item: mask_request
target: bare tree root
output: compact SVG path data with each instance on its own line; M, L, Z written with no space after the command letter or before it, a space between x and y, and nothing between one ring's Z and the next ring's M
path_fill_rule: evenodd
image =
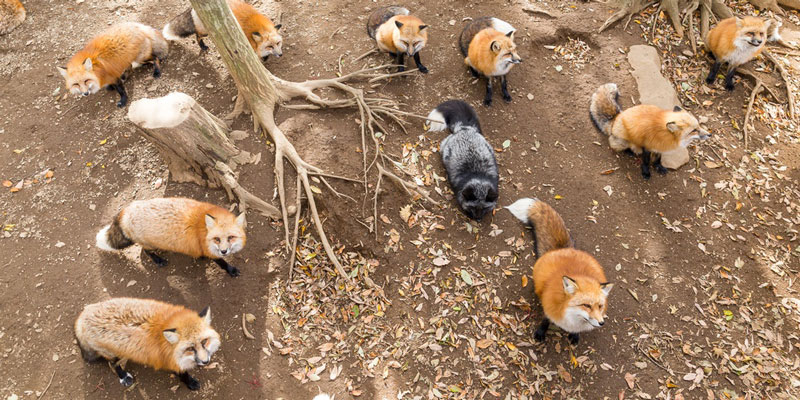
M614 25L626 16L632 16L639 13L644 9L656 3L656 1L628 0L623 8L614 13L611 17L608 18L598 31L600 33ZM629 17L628 21L630 21ZM627 29L627 22L626 27Z
M790 119L795 120L795 108L793 92L788 73L785 68L782 62L775 57L770 51L766 50L763 53L776 67L779 71L783 81L786 88L788 101Z
M352 80L365 78L371 81L390 78L398 74L377 74L387 66L364 69L336 78L297 82L289 82L276 77L266 70L250 47L225 0L190 0L199 18L208 29L211 39L215 44L237 87L239 94L236 100L244 102L252 114L254 125L268 133L275 146L275 167L276 183L280 200L280 213L283 218L286 246L296 246L298 233L295 227L294 238L290 240L290 235L284 177L284 160L288 160L295 169L299 185L303 188L314 225L328 257L342 278L350 279L337 257L325 233L308 176L315 175L329 187L324 177L335 177L326 173L320 168L305 161L288 138L274 122L275 105L299 98L306 100L309 104L302 105L304 109L358 107L360 115L364 171L364 184L367 191L367 174L375 162L383 163L388 158L383 151L375 134L376 127L385 133L380 121L386 118L402 125L397 102L387 99L365 97L363 91L343 83ZM344 99L327 99L319 96L313 91L325 88L333 89L346 94ZM372 165L367 163L366 136L368 132L373 139L374 147L374 157ZM241 102L231 115L238 116L245 109ZM423 189L410 182L404 182L405 187L412 187L424 193ZM295 260L296 248L289 248L290 258ZM300 213L300 204L298 201L295 213ZM294 226L299 224L298 215ZM297 196L302 194L298 189Z
M763 86L761 81L759 80L754 88L751 93L748 105L743 124L744 146L745 149L748 149L749 143L749 126L748 126L751 113L755 98L762 90Z
M154 144L167 164L174 182L191 182L212 188L223 187L231 200L238 199L240 211L245 212L249 206L270 218L276 219L281 215L276 208L243 188L238 182L238 176L235 171L239 165L255 162L259 158L239 149L229 139L229 131L222 122L202 107L191 97L182 93L174 92L161 98L136 100L129 108L128 117L139 129L140 133L147 139Z
M736 70L736 74L747 77L753 80L756 84L760 84L764 87L770 95L776 102L781 102L781 98L777 94L769 85L764 84L762 80L752 71L744 68L740 68Z
M690 40L694 51L696 52L696 41L693 30L694 24L694 14L699 8L700 12L700 23L701 37L705 38L708 32L710 23L710 17L721 19L727 18L733 15L729 8L724 4L724 0L658 0L649 2L644 0L624 0L623 7L606 20L599 30L601 32L615 24L620 20L627 16L629 22L631 17L654 4L659 3L659 9L654 15L654 19L659 17L661 9L666 13L678 37L684 38L684 24L688 23Z

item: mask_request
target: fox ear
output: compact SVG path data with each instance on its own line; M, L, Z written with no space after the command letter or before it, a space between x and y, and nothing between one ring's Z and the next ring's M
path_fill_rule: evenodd
M209 229L213 228L215 226L216 222L215 218L212 216L208 214L206 214L205 217L206 228Z
M742 21L739 17L735 17L735 20L737 28L741 28L742 26Z
M609 282L601 284L601 289L606 296L608 296L609 292L610 292L614 285L613 283L607 283Z
M171 344L175 344L179 341L179 337L177 333L176 334L176 329L168 329L163 331L163 334L166 340Z
M666 125L666 127L669 131L674 133L679 131L680 129L677 123L675 122L668 122Z
M425 29L428 28L428 25L420 25L419 28L420 32L421 31Z
M205 323L210 324L211 321L210 306L207 306L197 314L204 319Z
M395 23L397 27L397 28L401 28L405 25L404 24L398 21L395 21Z
M261 36L258 32L253 32L251 36L252 36L253 40L257 42L261 42L262 41L262 37Z
M66 78L67 76L67 70L63 67L57 67L57 69L61 75L62 77Z
M85 69L87 72L92 71L93 67L91 58L87 58L84 62L83 64Z
M282 26L282 24L278 24L273 27L276 29L276 32L278 29L279 31Z
M513 30L509 31L506 35L507 37L512 38L513 38L513 36L515 32L515 30Z
M680 106L674 106L673 111L674 112L679 112L683 110Z
M566 276L563 276L562 278L564 290L567 294L571 295L574 294L577 288L577 283L572 279Z
M490 46L491 51L494 52L498 52L500 49L500 45L497 41L493 41Z
M246 222L245 213L241 213L236 219L236 223L240 228L244 229L246 226Z

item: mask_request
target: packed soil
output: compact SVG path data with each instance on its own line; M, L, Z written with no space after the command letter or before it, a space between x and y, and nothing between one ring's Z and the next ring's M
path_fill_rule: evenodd
M596 30L613 10L596 2L532 3L553 16L531 10L528 1L410 1L403 4L430 25L429 42L421 54L430 74L417 73L372 84L356 81L369 95L399 99L403 110L423 116L445 99L464 99L476 108L486 137L496 150L501 173L499 207L522 197L537 197L554 205L566 222L578 247L595 255L613 283L606 324L571 346L562 332L553 326L543 344L531 338L542 315L530 278L534 257L530 231L501 208L480 223L467 220L455 205L437 150L446 132L426 133L421 120L409 117L404 131L388 121L381 138L385 150L409 172L401 175L425 185L439 205L416 199L388 181L382 184L373 219L374 169L362 184L331 180L341 198L319 183L317 198L327 233L354 279L349 284L335 275L304 212L298 262L290 282L283 223L248 214L248 246L230 260L243 274L232 279L211 262L168 253L169 266L158 268L135 247L114 255L95 248L95 234L129 201L162 196L184 196L229 206L225 191L172 182L160 156L116 105L117 93L104 91L81 99L67 94L57 70L95 34L117 21L132 20L160 27L189 5L175 0L26 1L27 21L0 39L0 179L12 185L0 188L0 305L0 398L102 399L139 398L310 399L322 390L341 399L501 398L506 399L563 398L796 398L800 384L797 289L800 157L796 122L785 122L787 105L759 98L749 149L743 149L741 129L752 83L740 78L735 91L702 85L708 65L704 53L693 54L687 42L659 49L663 58L692 60L691 67L680 71L682 81L701 91L680 93L686 109L707 119L714 138L691 147L692 160L681 169L643 181L636 158L611 151L588 117L589 97L601 83L617 82L626 108L639 98L625 56L630 46L651 41L645 17L597 35ZM171 374L128 363L137 384L126 390L105 363L84 363L73 336L73 322L85 305L116 296L148 297L200 309L208 305L223 343L211 366L193 373L204 385L193 394ZM364 30L369 11L384 3L362 0L256 2L257 7L283 24L284 56L264 63L275 76L294 81L323 78L392 60L382 53L352 62L373 47ZM193 39L173 42L160 79L153 79L149 65L136 70L126 83L131 101L181 90L217 116L230 112L237 91L214 47L201 56ZM300 116L309 128L288 134L303 157L331 173L365 180L357 110L299 111L282 108L275 114L278 123ZM523 61L508 76L513 102L504 103L497 88L492 107L483 106L484 80L471 78L457 49L457 38L467 18L485 15L499 17L517 27L516 42ZM250 134L236 145L262 157L260 163L243 167L240 179L244 187L276 204L272 146L244 114L231 125ZM781 81L777 72L761 59L756 66L771 85ZM246 339L242 326L246 314L256 317L246 325L256 339ZM784 20L784 29L797 30L796 12ZM662 17L659 30L670 30Z

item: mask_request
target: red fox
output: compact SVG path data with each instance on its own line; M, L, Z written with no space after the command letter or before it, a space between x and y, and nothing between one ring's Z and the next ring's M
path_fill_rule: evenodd
M367 23L367 32L370 37L375 40L379 49L394 55L401 72L405 70L405 54L413 58L420 72L425 73L429 71L421 62L419 53L426 44L428 39L428 27L417 17L411 15L408 9L397 6L387 6L376 9L369 17Z
M523 198L506 207L514 216L534 229L535 244L537 259L533 268L534 290L542 305L545 317L534 334L536 341L543 341L551 321L568 333L568 338L573 345L579 342L579 333L589 331L604 325L607 305L607 297L614 284L607 282L601 265L590 254L573 248L573 243L561 217L551 206L537 199Z
M123 85L124 75L129 68L136 68L144 63L152 60L154 66L153 77L157 78L161 75L160 62L164 60L168 52L168 45L162 34L153 28L136 22L125 22L111 26L108 30L93 38L85 47L72 57L65 68L58 67L59 72L66 79L66 88L74 94L86 96L96 93L100 88L105 87L116 90L120 96L117 106L121 108L127 104L127 94Z
M154 249L163 250L185 254L195 258L210 258L231 276L235 277L240 274L239 270L222 259L243 249L246 242L245 228L246 224L244 213L237 217L225 209L215 205L184 198L157 198L155 199L134 201L122 209L110 224L101 229L96 236L96 246L102 250L113 251L125 248L135 244L140 244L148 256L159 266L165 266L167 261L155 253Z
M282 25L280 24L275 25L269 18L262 14L251 5L240 0L228 0L227 2L250 44L259 57L265 62L271 54L277 57L282 57L282 37L278 32ZM209 49L202 39L209 34L194 10L190 8L177 16L163 28L163 34L169 40L178 40L194 34L202 53Z
M26 11L25 9L19 0L0 0L0 36L9 33L24 21L26 17Z
M221 343L219 334L210 326L211 316L209 306L198 313L180 306L147 299L123 298L115 298L86 306L74 324L75 333L83 358L89 363L103 358L112 363L122 385L129 386L133 383L133 376L123 369L128 360L160 370L167 370L177 374L190 390L200 389L200 382L188 373L190 369L208 364L213 354L218 350Z
M507 75L511 68L522 61L516 50L513 38L516 29L506 22L496 18L488 17L482 17L474 20L464 28L459 39L460 50L465 57L465 62L473 76L477 78L480 74L487 78L486 95L483 103L489 107L492 102L492 77L501 76L501 87L503 99L507 102L513 100L507 89Z
M665 110L653 105L638 105L622 111L618 102L619 94L617 84L609 83L599 87L593 95L590 104L590 116L597 129L608 136L610 146L617 151L630 150L641 156L641 171L644 178L649 179L651 175L650 170L651 152L656 154L655 167L660 174L667 174L667 169L661 165L661 154L689 145L695 139L705 140L712 135L700 126L698 120L688 112L676 106L672 111Z
M765 21L756 17L747 16L742 18L732 17L721 21L708 34L706 44L714 59L709 75L706 79L706 83L710 85L715 82L722 63L729 63L728 72L725 77L725 89L734 90L733 76L737 67L758 56L765 46L766 41L774 41L780 39L777 28L772 28L779 23L773 20Z

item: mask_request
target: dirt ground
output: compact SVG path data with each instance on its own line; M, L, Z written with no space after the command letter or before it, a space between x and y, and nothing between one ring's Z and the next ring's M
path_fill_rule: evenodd
M610 296L607 324L572 346L556 328L541 345L531 339L541 315L529 278L534 259L530 233L503 208L481 223L470 222L456 209L436 150L445 133L426 134L421 120L408 119L407 134L394 127L383 135L384 146L443 206L416 201L389 183L379 197L378 221L372 221L372 190L366 199L363 185L334 181L335 188L354 199L338 198L323 187L319 197L326 228L355 283L338 281L306 222L298 251L304 259L290 282L282 222L249 215L247 248L232 258L243 274L233 280L212 263L171 254L169 267L158 268L133 248L120 255L102 253L94 247L95 234L127 201L160 196L186 196L229 206L225 192L172 182L156 151L115 106L116 93L102 91L85 99L67 96L57 69L94 34L116 21L133 20L160 27L189 4L175 0L27 1L26 23L0 39L0 179L14 186L0 188L0 305L0 398L72 399L165 398L310 399L322 390L342 399L412 399L659 398L664 399L797 398L800 381L797 225L800 221L800 147L796 120L787 123L785 105L760 99L749 150L743 149L740 129L751 84L743 78L732 93L702 85L708 65L704 54L686 54L688 44L659 46L665 59L684 61L679 68L681 101L695 115L708 117L713 138L689 149L694 159L681 169L643 182L636 159L612 152L588 119L588 100L597 85L617 82L625 108L639 97L625 57L629 46L646 42L639 17L629 27L594 33L613 9L601 3L566 2L534 3L558 17L523 11L528 1L412 1L403 3L432 27L421 59L431 71L372 85L358 83L372 94L400 99L406 111L424 115L445 99L461 98L476 106L487 139L496 148L501 173L500 206L526 196L546 200L562 214L579 247L594 254L616 285ZM84 305L116 296L149 297L200 309L209 304L223 344L210 367L194 373L204 386L194 394L170 374L128 364L138 383L126 391L105 364L85 364L73 339L72 324ZM265 63L276 76L291 80L313 79L372 65L390 61L387 55L374 55L354 64L351 60L373 47L363 28L369 11L384 1L285 1L255 3L271 17L283 16L284 56ZM200 57L194 40L173 43L160 80L154 80L147 65L133 74L126 85L132 101L182 90L220 117L231 110L236 90L214 48ZM466 17L494 15L518 27L517 44L524 61L508 75L513 102L505 104L497 92L491 109L481 105L485 86L467 73L455 42ZM361 146L355 110L310 112L280 109L277 122L306 113L315 129L290 135L303 157L333 173L362 179ZM271 200L274 195L271 148L244 115L232 125L251 134L237 145L262 157L261 164L244 167L241 180L249 190ZM772 83L777 74L761 59L755 67ZM243 337L242 314L256 316L248 326L255 340ZM798 30L796 13L784 19L784 29ZM581 53L580 61L560 54L560 48ZM364 285L366 277L382 288L382 292Z

